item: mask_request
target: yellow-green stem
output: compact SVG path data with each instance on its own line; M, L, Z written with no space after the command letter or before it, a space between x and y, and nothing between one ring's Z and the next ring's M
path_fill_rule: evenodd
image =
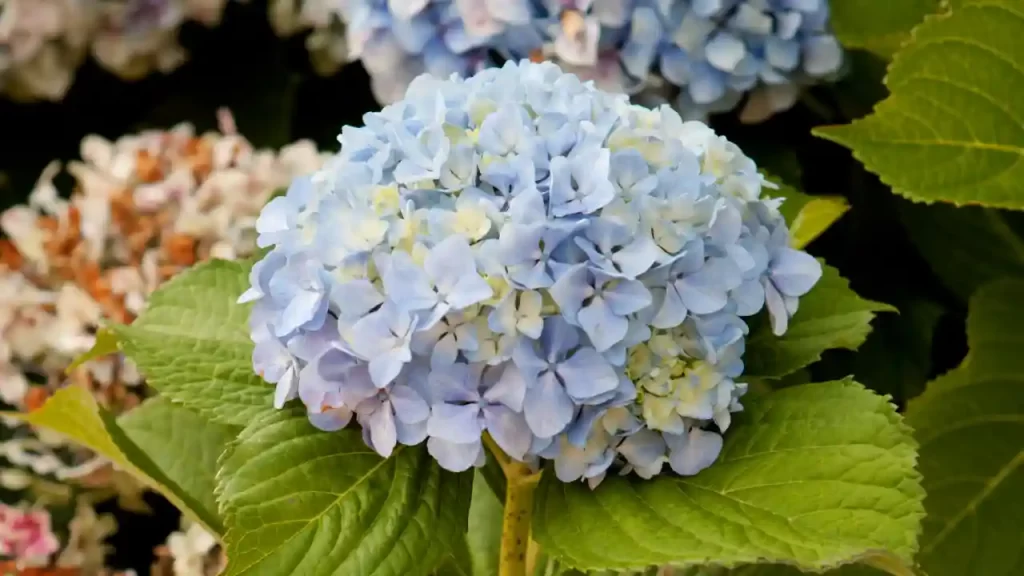
M532 562L530 551L532 513L535 490L541 474L533 471L528 465L510 459L496 444L490 437L485 435L485 444L495 455L506 477L506 493L504 507L498 576L529 576L528 567Z
M527 559L530 537L530 527L532 516L533 499L536 481L528 479L532 474L528 466L514 462L506 471L507 484L499 565L499 576L527 576Z

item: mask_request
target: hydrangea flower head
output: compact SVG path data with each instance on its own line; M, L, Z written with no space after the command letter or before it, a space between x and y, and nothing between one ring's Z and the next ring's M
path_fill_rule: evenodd
M822 275L819 262L790 246L778 201L760 197L765 183L750 158L700 122L685 122L668 106L652 110L630 104L625 96L605 93L548 63L521 62L485 70L466 80L418 77L403 100L365 117L365 126L342 129L341 152L320 171L293 184L288 193L267 205L257 225L261 245L274 247L252 270L250 287L241 300L255 302L251 317L255 369L277 387L277 406L299 397L316 427L334 431L356 420L371 448L387 457L397 445L423 443L443 467L457 472L484 462L484 433L513 458L534 464L550 459L560 480L599 482L610 469L651 477L666 468L692 475L714 462L746 386L741 381L747 318L766 308L776 335L784 332L799 300Z
M730 111L746 96L740 119L757 122L794 105L801 87L837 76L843 60L841 47L829 29L829 0L417 0L402 2L391 0L358 0L348 3L344 16L348 28L349 58L360 59L372 77L377 98L387 104L400 98L409 82L421 71L443 77L455 72L465 76L502 59L550 60L604 90L637 94L656 99L675 98L677 108L686 118L699 119L710 113Z
M838 40L829 31L829 0L692 0L655 4L648 8L638 8L634 16L634 30L644 29L644 34L633 34L623 49L623 64L630 73L642 79L653 66L671 84L679 87L678 108L686 113L720 112L732 109L744 95L749 95L740 118L746 121L759 121L794 105L801 87L837 75L844 58Z

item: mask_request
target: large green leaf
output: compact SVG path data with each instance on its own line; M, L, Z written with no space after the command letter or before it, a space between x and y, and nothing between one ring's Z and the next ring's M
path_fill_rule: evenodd
M310 425L301 406L265 414L247 426L222 460L217 488L227 530L224 538L229 562L226 576L299 574L310 576L341 574L348 576L410 576L430 573L463 535L466 527L473 472L455 474L441 470L423 446L397 448L390 458L383 459L367 447L356 427L333 433L321 432Z
M926 206L901 203L901 216L910 238L945 285L965 301L981 286L1005 277L1024 277L1024 214L990 208L941 205Z
M165 403L157 408L148 403L137 409L155 420L144 425L134 417L127 417L127 427L120 426L113 416L98 405L90 392L81 387L71 386L58 391L38 410L23 414L7 413L2 414L58 433L108 459L152 489L162 494L184 513L207 528L213 534L223 534L223 525L210 496L208 484L196 477L211 478L214 473L210 454L222 448L229 432L217 427L209 427L206 422L180 408ZM156 430L168 430L169 434L162 445L148 433ZM192 429L170 431L172 425L188 424Z
M885 81L892 95L876 107L874 114L849 125L821 128L814 133L853 149L854 155L896 192L918 202L940 201L1024 210L1024 98L1024 41L1024 4L1017 0L978 0L940 16L932 16L914 30L913 37L894 58Z
M746 400L746 409L728 433L718 462L694 477L661 476L651 481L611 476L595 491L579 483L567 484L545 474L537 491L534 535L545 551L580 569L639 569L653 565L721 564L779 562L816 570L858 560L898 566L909 564L916 549L924 495L915 466L916 450L910 431L887 399L874 394L851 380L791 387Z
M184 405L215 421L226 424L244 426L255 417L272 409L273 388L254 373L251 362L252 345L248 327L249 306L236 304L237 297L248 287L248 263L214 260L200 265L170 280L152 295L144 312L129 326L114 326L122 351L137 364L151 386L173 401Z
M201 509L215 514L218 508L214 493L218 459L241 429L235 427L214 423L183 407L156 396L118 418L118 423L124 432L141 451L176 485L198 503Z
M746 377L777 378L793 372L819 359L825 350L836 348L855 349L863 343L872 328L870 324L875 312L896 310L890 306L861 298L849 288L848 282L832 267L823 264L824 273L818 284L805 296L800 299L798 311L791 320L786 333L781 337L774 336L764 313L752 320L744 359Z
M959 576L964 575L1007 576L1024 574L1024 555L1021 550L1021 536L1024 530L1024 402L1024 280L998 282L980 290L971 300L968 322L969 357L962 366L930 383L925 393L910 403L906 415L920 444L920 465L928 495L925 502L927 512L918 560L929 576Z
M862 48L884 57L889 57L909 38L912 28L921 22L927 14L937 13L941 0L841 0L830 4L832 29L844 46L848 48Z

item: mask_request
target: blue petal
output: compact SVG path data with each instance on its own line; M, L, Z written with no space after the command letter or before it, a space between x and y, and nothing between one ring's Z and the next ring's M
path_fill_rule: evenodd
M739 316L750 316L755 314L763 308L765 303L765 292L759 280L755 279L746 281L731 292L731 296L736 304L735 313Z
M475 465L483 455L482 443L478 440L470 443L457 443L431 436L427 441L428 453L437 460L441 467L453 472L461 472L467 470Z
M593 293L592 287L589 281L591 276L585 264L579 264L572 267L559 278L549 289L549 294L558 306L561 313L567 321L574 324L578 322L577 316L584 300L588 295Z
M401 252L396 252L388 260L387 268L382 273L382 280L385 291L389 299L405 311L412 311L429 309L435 306L438 300L438 295L433 289L427 273L413 262L407 253Z
M310 423L318 429L327 432L331 432L343 429L351 420L353 415L352 411L344 407L339 407L326 410L319 413L309 413L307 416Z
M397 444L397 433L393 411L389 404L385 403L366 417L361 417L360 422L364 429L368 431L368 435L372 449L385 458L389 457Z
M579 402L585 402L618 388L619 380L614 370L601 355L591 348L584 347L579 349L570 357L558 365L558 374L565 383L565 389L572 398Z
M782 295L789 296L801 296L807 293L818 282L822 274L822 268L819 262L807 253L790 248L784 247L774 254L770 275L772 282Z
M346 319L356 320L383 303L384 299L371 282L366 279L361 278L345 282L338 283L332 286L330 297L331 301L341 312Z
M553 373L547 372L531 385L527 391L524 401L524 416L532 432L539 437L545 438L553 436L563 431L572 419L574 411L574 403Z
M497 380L484 392L483 397L489 404L500 404L516 412L521 412L527 386L522 374L514 363L508 362L501 369L501 373Z
M624 316L616 315L603 297L595 297L589 305L581 309L576 317L577 322L587 335L598 352L603 352L622 340L626 334L628 327L628 321Z
M672 470L683 476L691 476L712 465L717 458L722 448L723 443L722 438L719 434L692 427L687 433L680 435L665 434L664 436L670 450L669 461Z
M650 478L659 473L663 465L667 450L667 446L662 435L650 430L645 429L634 434L625 439L617 448L619 452L641 477Z
M715 312L723 308L728 301L727 292L739 286L742 282L741 276L737 267L732 263L724 259L713 258L708 260L700 270L681 279L677 284L683 304L691 311L698 314L706 314Z
M564 356L579 345L580 337L578 330L559 316L551 316L544 319L544 328L541 335L540 342L541 346L544 351L544 356L548 363L554 362Z
M405 423L414 423L426 421L430 415L430 408L425 401L417 392L407 385L400 384L396 384L389 390L389 399L394 409L396 418Z
M530 146L529 135L525 133L524 126L529 126L529 118L521 108L512 104L504 104L496 111L487 116L481 124L479 133L478 144L483 151L499 156L504 156L514 153L530 152L523 147Z
M834 36L817 36L805 40L803 44L803 68L810 76L824 76L835 72L841 67L843 55L842 49Z
M454 364L458 356L459 348L454 335L450 333L443 335L434 345L430 357L430 362L432 369L439 369Z
M372 358L369 362L369 372L373 382L379 388L383 388L392 382L401 372L403 366L411 360L411 354L408 348L395 348L382 353Z
M606 287L602 294L612 313L619 316L625 316L637 312L651 304L652 300L651 294L641 282L634 280L618 280L610 289Z
M427 437L426 429L428 421L424 420L418 422L408 423L395 419L396 437L398 443L409 446L417 445L423 442Z
M773 334L777 336L783 336L788 328L788 324L789 314L786 308L783 297L770 281L765 280L761 282L765 292L765 302L768 312Z
M289 401L297 397L298 393L298 375L294 366L289 366L278 381L275 388L274 402L273 404L276 409L281 409Z
M503 406L498 405L484 407L483 414L486 428L488 432L502 450L514 459L522 460L531 445L533 436L523 414L515 412Z
M673 283L668 285L660 295L660 304L657 308L657 312L651 321L651 325L656 328L663 329L673 328L682 324L686 317L688 311L681 298L680 289L686 288L678 283Z
M469 404L461 405L442 403L433 405L427 425L427 432L429 436L457 443L471 443L479 440L483 430L480 415L480 407L476 404Z

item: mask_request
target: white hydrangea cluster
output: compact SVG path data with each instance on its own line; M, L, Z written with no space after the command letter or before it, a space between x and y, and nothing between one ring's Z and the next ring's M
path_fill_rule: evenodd
M278 151L258 150L234 130L230 113L222 112L221 131L198 135L190 125L129 135L112 142L97 136L86 137L81 144L81 160L66 166L76 183L74 195L65 200L53 183L61 168L56 161L43 172L26 205L15 206L0 214L0 405L4 409L30 410L39 407L55 389L74 384L91 390L99 403L115 413L132 408L146 395L141 376L132 364L117 356L95 359L69 374L65 372L72 360L92 347L101 321L130 322L143 307L150 293L168 278L196 262L213 257L228 259L249 256L255 248L255 223L260 210L274 192L287 186L294 177L317 170L326 159L310 141L297 142ZM93 473L106 463L89 453L76 451L61 438L27 429L5 421L0 446L0 486L9 487L3 478L33 477L61 480Z

